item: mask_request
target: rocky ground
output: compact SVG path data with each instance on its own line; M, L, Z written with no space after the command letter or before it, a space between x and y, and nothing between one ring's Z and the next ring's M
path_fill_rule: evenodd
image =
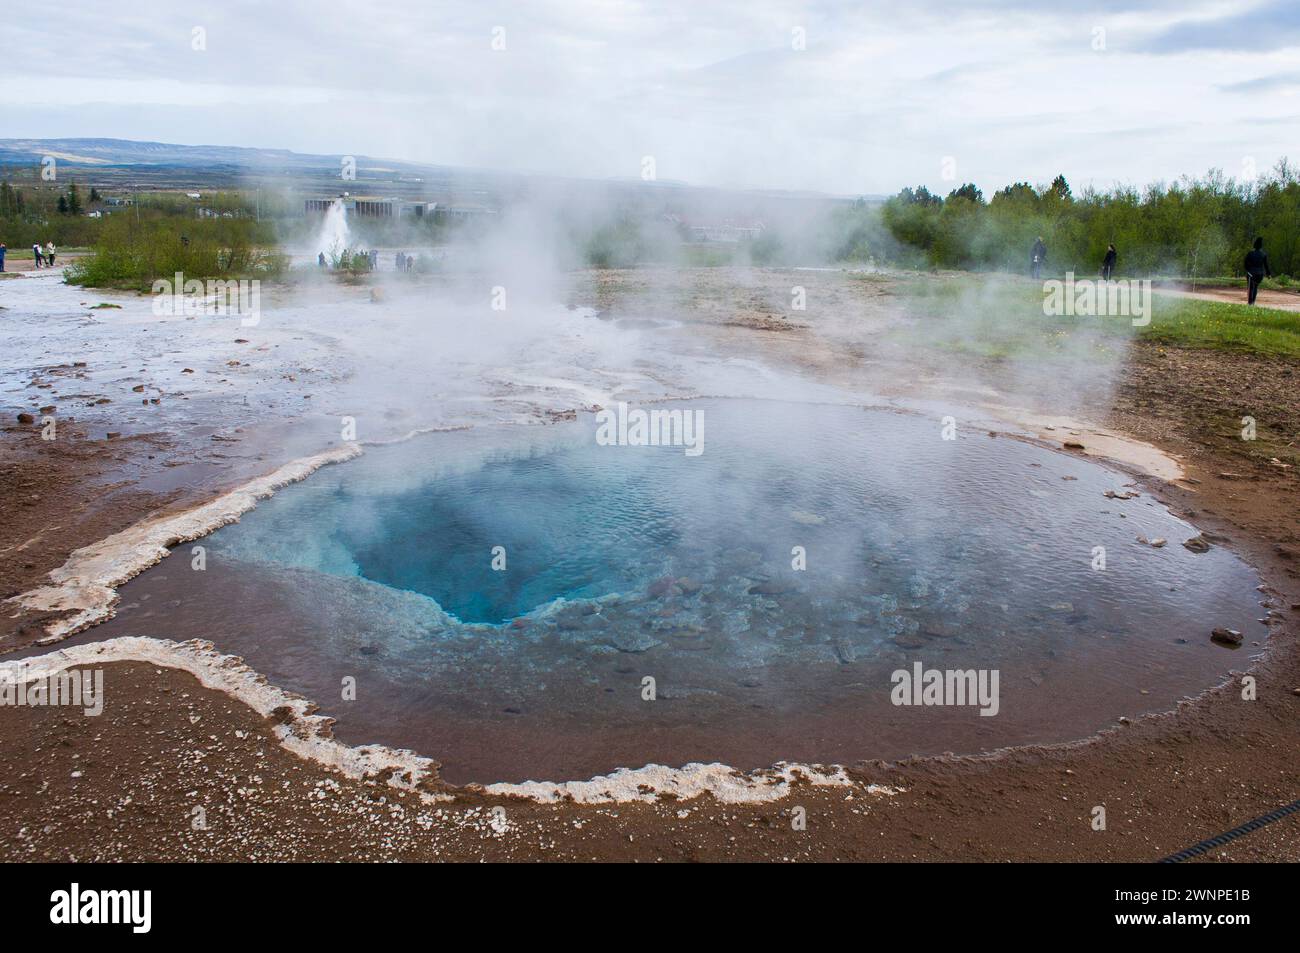
M645 803L544 805L467 791L454 801L427 805L374 779L352 780L280 748L270 722L184 673L134 662L107 666L109 706L98 718L52 708L0 708L0 824L4 859L641 860L1153 860L1267 812L1300 797L1300 664L1296 620L1300 610L1300 500L1294 468L1300 413L1295 362L1135 344L1124 355L1111 387L1100 387L1073 413L1160 446L1184 461L1188 479L1146 488L1254 564L1272 591L1279 616L1263 658L1241 651L1238 666L1258 679L1258 698L1245 701L1238 678L1169 714L1123 723L1076 745L852 767L853 787L804 787L784 800L761 805L723 804L707 795L685 803L657 796ZM73 549L126 527L158 508L186 506L277 460L276 449L258 436L258 413L231 404L220 419L233 440L230 456L186 471L185 480L162 478L194 460L193 434L168 422L109 441L91 406L50 447L9 411L0 435L0 595L9 596L37 583ZM882 366L880 345L898 319L892 282L830 274L713 271L679 273L603 272L574 283L573 302L599 307L605 319L684 321L694 346L843 383L869 381L884 392L944 371L944 362ZM1293 815L1209 854L1207 860L1300 860L1300 829ZM40 634L42 619L5 618L4 645L15 648ZM991 363L962 371L964 387L989 387L1009 376ZM793 280L808 287L817 307L802 315L785 307ZM1243 415L1257 419L1258 440L1240 438ZM1106 830L1092 829L1095 807L1105 808ZM1033 406L1033 393L1009 394L1020 406ZM328 383L315 379L306 389L319 396ZM888 786L894 794L869 793L870 783ZM30 375L51 373L33 360Z

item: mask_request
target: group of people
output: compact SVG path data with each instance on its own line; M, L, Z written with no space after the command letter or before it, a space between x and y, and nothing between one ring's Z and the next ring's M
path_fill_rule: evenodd
M34 259L34 267L39 270L42 266L54 268L56 253L56 248L52 240L43 247L38 243L33 244L32 248ZM5 262L8 250L5 242L0 242L0 272L5 272Z
M373 271L377 270L379 255L378 251L373 249L368 252L357 250L344 249L339 259L341 267L349 267L361 264ZM410 272L414 269L416 257L402 252L397 252L395 256L395 269L399 271ZM326 255L323 251L318 254L318 266L323 269L330 266Z
M1271 276L1267 255L1263 248L1263 237L1256 237L1252 250L1245 255L1244 268L1247 280L1248 304L1253 305L1256 301L1259 286L1264 279ZM1041 269L1047 258L1047 247L1042 236L1038 236L1031 249L1031 273L1033 278L1040 279ZM1101 279L1109 282L1114 277L1117 259L1116 245L1109 243L1100 270Z
M1036 279L1040 278L1042 266L1046 262L1047 254L1047 248L1042 236L1038 236L1031 249L1031 275ZM1113 277L1117 260L1117 253L1115 245L1111 242L1107 248L1101 267L1100 274L1103 280L1109 281Z
M53 268L55 264L56 250L55 244L51 241L45 245L43 251L41 245L38 243L33 244L34 266L38 270L41 266Z

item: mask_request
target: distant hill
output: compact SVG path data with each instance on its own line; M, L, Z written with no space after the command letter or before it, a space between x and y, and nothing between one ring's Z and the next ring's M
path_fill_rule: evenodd
M337 172L343 155L316 155L296 153L288 150L206 145L186 145L101 138L67 138L63 139L0 139L0 165L35 165L47 154L75 166L104 167L149 166L167 168L233 168L257 172L280 171ZM399 161L356 156L358 164L388 169L428 170L434 167Z
M208 145L189 145L104 138L60 138L52 139L0 139L0 176L34 177L45 155L57 159L61 176L69 174L111 187L130 188L246 187L251 184L292 187L329 194L347 186L339 181L344 154L318 155L275 149ZM623 192L689 193L699 199L709 196L744 196L781 203L837 201L848 197L803 192L743 191L697 187L678 181L643 182L638 179L579 179L437 165L357 155L355 191L370 188L400 195L416 196L433 192L451 192L488 199L492 194L513 192L528 183L548 182L582 190L594 187Z

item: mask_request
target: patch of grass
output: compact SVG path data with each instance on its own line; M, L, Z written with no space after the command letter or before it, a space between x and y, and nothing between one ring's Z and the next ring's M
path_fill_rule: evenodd
M913 321L894 335L905 343L921 345L987 359L1081 360L1110 358L1128 339L1137 338L1179 347L1228 350L1300 358L1300 313L1255 306L1155 295L1149 326L1133 328L1130 318L1119 316L1048 316L1043 313L1044 292L1040 283L1008 277L965 273L931 278L919 277L900 280L897 286L899 301Z
M1111 362L1133 331L1127 319L1074 316L1049 316L1044 313L1042 284L1004 276L958 273L935 278L920 277L902 280L897 287L898 300L911 321L893 334L893 339L908 346L917 346L989 360L1026 360L1044 364L1055 362Z
M1261 354L1300 358L1300 313L1242 304L1184 299L1173 299L1157 296L1150 325L1138 330L1143 339L1185 347L1237 350Z

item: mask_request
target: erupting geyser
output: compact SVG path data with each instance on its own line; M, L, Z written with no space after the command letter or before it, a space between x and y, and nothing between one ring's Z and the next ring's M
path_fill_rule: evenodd
M314 254L324 254L331 264L336 264L345 249L349 247L350 234L346 217L346 208L341 198L333 200L326 213L315 242Z

